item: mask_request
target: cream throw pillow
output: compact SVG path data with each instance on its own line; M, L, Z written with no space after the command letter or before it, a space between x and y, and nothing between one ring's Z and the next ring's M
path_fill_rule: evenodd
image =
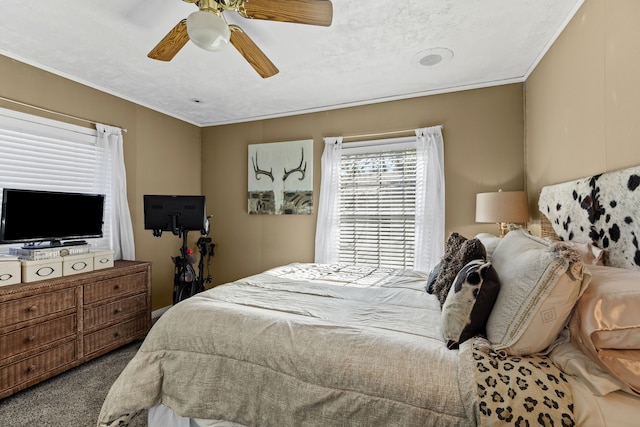
M588 270L584 268L580 255L576 250L561 242L554 242L534 236L524 230L513 230L504 237L496 247L491 260L501 282L500 292L487 323L487 337L496 350L502 350L511 355L525 355L541 353L557 340L560 333L566 325L574 305L586 288L591 276Z

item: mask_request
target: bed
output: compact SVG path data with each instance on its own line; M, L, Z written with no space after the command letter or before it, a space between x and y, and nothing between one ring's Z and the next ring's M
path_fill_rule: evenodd
M540 198L540 210L550 219L546 227L555 239L534 236L524 230L513 230L502 239L484 234L467 238L454 233L447 240L445 256L431 273L350 265L293 263L202 292L173 306L156 322L137 353L108 392L97 426L124 426L148 409L149 426L425 426L534 425L624 426L640 414L639 360L640 344L633 304L640 291L640 274L628 249L618 248L618 242L637 249L638 239L624 239L611 227L611 215L601 212L596 220L588 209L606 202L602 184L617 187L622 176L634 176L635 168L544 188ZM628 224L639 209L625 203L621 223ZM596 315L603 306L619 317Z

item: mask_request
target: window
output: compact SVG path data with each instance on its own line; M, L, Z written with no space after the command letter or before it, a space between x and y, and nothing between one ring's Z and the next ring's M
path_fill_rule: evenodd
M321 180L316 233L314 262L319 263L364 263L383 267L404 268L428 272L440 261L444 250L444 149L441 125L415 130L416 137L344 143L342 137L324 137L325 145L321 161Z
M14 188L38 190L105 194L104 237L100 239L88 239L96 248L107 249L111 248L111 225L112 221L111 196L111 150L97 145L96 130L85 128L0 108L0 188ZM0 191L0 203L2 195Z
M416 182L416 148L406 148L398 150L349 154L347 148L342 156L340 169L339 224L339 261L352 264L366 264L387 267L412 268L414 256L415 210Z

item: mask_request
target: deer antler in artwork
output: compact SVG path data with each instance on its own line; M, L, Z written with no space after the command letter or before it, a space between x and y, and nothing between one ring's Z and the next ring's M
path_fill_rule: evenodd
M272 171L272 167L268 172L259 168L258 164L257 151L255 154L255 160L253 156L252 158L252 162L256 180L260 180L260 175L264 175L269 177L273 183L274 179Z
M285 181L289 175L295 172L301 172L301 177L297 179L300 181L304 180L306 172L306 168L307 164L304 160L304 149L305 148L301 147L302 155L301 161L298 167L294 169L292 169L288 171L284 167L284 172L283 181ZM304 164L304 169L303 166L303 162Z

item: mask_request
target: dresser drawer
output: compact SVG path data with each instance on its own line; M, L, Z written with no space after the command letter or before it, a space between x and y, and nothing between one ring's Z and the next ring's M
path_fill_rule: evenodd
M147 310L147 297L145 293L140 295L131 297L110 303L91 308L85 308L84 313L84 329L87 330L102 325L107 324L120 319L124 319L136 313L142 312Z
M6 326L70 309L76 307L75 288L71 288L62 290L5 302L0 304L0 326Z
M130 341L136 338L144 336L147 332L148 322L145 316L115 325L93 333L89 334L84 337L84 355L89 356L93 353L116 343Z
M146 292L147 281L145 273L139 273L134 275L119 277L90 284L84 286L84 303L85 305L114 297Z
M28 358L4 367L0 368L0 394L7 389L14 387L18 387L23 383L30 381L42 376L46 376L50 372L56 369L73 363L76 359L76 352L75 341L71 341L62 345Z
M63 338L73 336L76 332L76 314L72 314L33 326L21 329L4 335L0 335L0 347L3 351L0 355L0 359L4 359L20 353L25 353L47 344L52 343Z

